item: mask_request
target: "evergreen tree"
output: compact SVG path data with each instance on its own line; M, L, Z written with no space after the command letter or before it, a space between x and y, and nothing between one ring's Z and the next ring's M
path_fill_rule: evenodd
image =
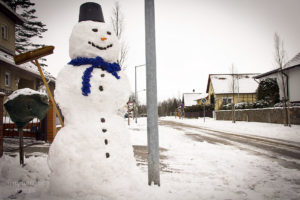
M261 81L259 84L257 91L257 99L260 100L264 100L268 102L272 105L279 102L279 88L278 84L276 80L271 78L267 78L267 79Z
M42 47L45 45L32 43L31 39L35 37L42 38L42 33L43 33L48 30L44 27L47 26L41 22L37 20L37 16L35 16L36 10L32 7L34 7L35 3L33 3L29 0L0 0L2 1L19 14L25 21L26 22L22 25L24 26L16 25L16 40L15 47L16 45L16 50L20 52L26 52L26 51Z

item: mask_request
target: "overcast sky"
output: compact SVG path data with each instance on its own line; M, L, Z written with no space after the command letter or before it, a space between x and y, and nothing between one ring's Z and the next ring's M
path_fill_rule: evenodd
M197 92L206 93L208 75L214 73L230 73L230 69L233 63L238 73L261 73L274 69L274 45L273 36L276 31L282 39L289 59L300 52L300 43L299 39L300 31L299 21L300 17L300 0L155 0L156 28L158 101L173 97L181 97L182 93L192 92L193 88ZM37 15L47 26L48 30L44 35L43 43L55 46L54 54L48 57L48 69L55 77L59 71L69 60L69 39L72 28L78 21L79 7L86 0L32 0L36 3ZM134 92L134 66L145 64L144 0L119 0L125 20L125 28L124 37L129 47L129 51L127 63L127 73ZM139 100L145 103L145 68L141 66L138 70L138 82ZM105 20L109 24L113 6L115 1L111 0L92 0L102 6Z

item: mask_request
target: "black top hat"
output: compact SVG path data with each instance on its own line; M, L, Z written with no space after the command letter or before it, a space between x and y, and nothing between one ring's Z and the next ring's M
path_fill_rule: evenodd
M104 22L104 19L101 7L99 4L91 2L86 2L88 3L85 3L80 6L79 21L79 22L84 21L88 21L88 20L100 22Z

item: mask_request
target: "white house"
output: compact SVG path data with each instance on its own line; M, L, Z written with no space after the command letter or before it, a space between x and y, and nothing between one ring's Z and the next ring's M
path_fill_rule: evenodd
M263 80L269 78L273 78L277 80L280 90L280 98L281 100L284 96L284 90L285 90L287 98L291 102L300 102L300 88L299 90L300 82L300 53L298 53L295 57L285 64L282 70L279 68L259 75L254 77L256 79ZM282 86L285 85L285 87ZM284 85L283 83L284 80Z
M185 107L188 106L196 105L197 104L197 100L201 98L202 98L202 97L201 93L184 93L183 96L184 105Z

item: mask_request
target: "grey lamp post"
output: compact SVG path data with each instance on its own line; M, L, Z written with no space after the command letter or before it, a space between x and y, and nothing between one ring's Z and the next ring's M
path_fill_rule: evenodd
M156 58L155 35L155 19L154 4L154 0L145 0L145 24L146 58L146 82L147 104L147 133L148 155L148 184L151 186L152 182L156 185L160 185L159 148L158 125L157 93L156 72Z
M141 67L146 65L144 64L136 66L135 67L135 105L134 109L135 115L135 121L137 124L137 114L138 116L137 109L138 102L137 93L137 67Z

